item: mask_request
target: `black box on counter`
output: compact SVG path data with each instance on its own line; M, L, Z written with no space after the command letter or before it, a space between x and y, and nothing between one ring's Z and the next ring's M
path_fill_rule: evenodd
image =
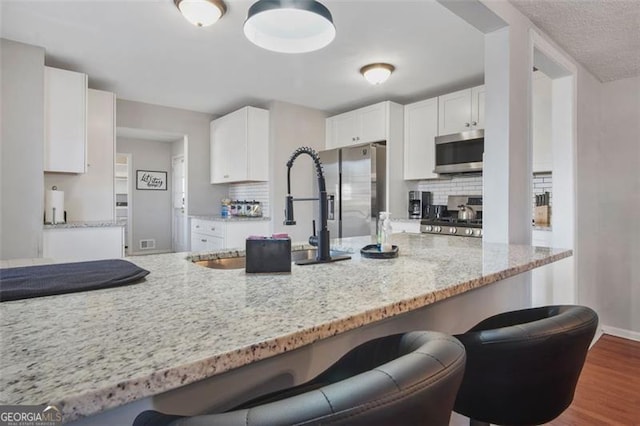
M254 238L246 239L246 273L264 273L291 272L291 238Z

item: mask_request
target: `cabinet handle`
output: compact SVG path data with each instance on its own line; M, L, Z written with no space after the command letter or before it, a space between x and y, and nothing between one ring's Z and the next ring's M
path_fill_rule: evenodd
M207 240L205 239L201 239L201 242L205 242L206 244Z
M230 177L229 176L228 174L223 176L225 179Z
M477 124L476 120L475 122L474 120L471 124L474 126L478 125Z
M215 231L215 227L211 227L211 229L210 227L211 231Z
M200 228L200 225L196 225L195 228L198 228L196 229Z
M470 123L466 122L465 125L465 127L470 127Z

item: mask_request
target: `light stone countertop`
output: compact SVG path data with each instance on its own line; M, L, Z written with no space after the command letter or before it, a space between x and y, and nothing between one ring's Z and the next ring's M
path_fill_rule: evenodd
M125 226L125 224L112 221L74 221L76 222L71 222L52 224L44 224L43 227L45 229L60 229L83 228L87 228L110 227L121 227Z
M484 243L479 239L423 234L396 234L393 242L400 247L399 258L389 260L360 258L359 249L372 242L370 236L335 240L335 246L353 249L352 260L320 265L293 266L290 274L247 274L242 270L213 270L186 261L187 253L152 255L127 258L132 262L151 271L146 281L123 287L0 303L1 329L0 404L53 404L62 410L65 421L70 421L172 389L246 365L370 323L401 314L570 256L571 250ZM212 253L192 257L196 259L217 257Z

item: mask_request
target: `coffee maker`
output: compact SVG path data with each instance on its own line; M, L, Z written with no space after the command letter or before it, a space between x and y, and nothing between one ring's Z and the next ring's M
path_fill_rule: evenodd
M409 196L408 211L410 219L421 219L425 210L426 206L431 205L431 193L422 191L409 191Z

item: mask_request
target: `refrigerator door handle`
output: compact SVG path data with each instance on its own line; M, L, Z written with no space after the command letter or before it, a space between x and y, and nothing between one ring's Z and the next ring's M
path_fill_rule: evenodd
M335 220L335 195L333 194L328 194L328 215L327 220L331 220L331 221Z

